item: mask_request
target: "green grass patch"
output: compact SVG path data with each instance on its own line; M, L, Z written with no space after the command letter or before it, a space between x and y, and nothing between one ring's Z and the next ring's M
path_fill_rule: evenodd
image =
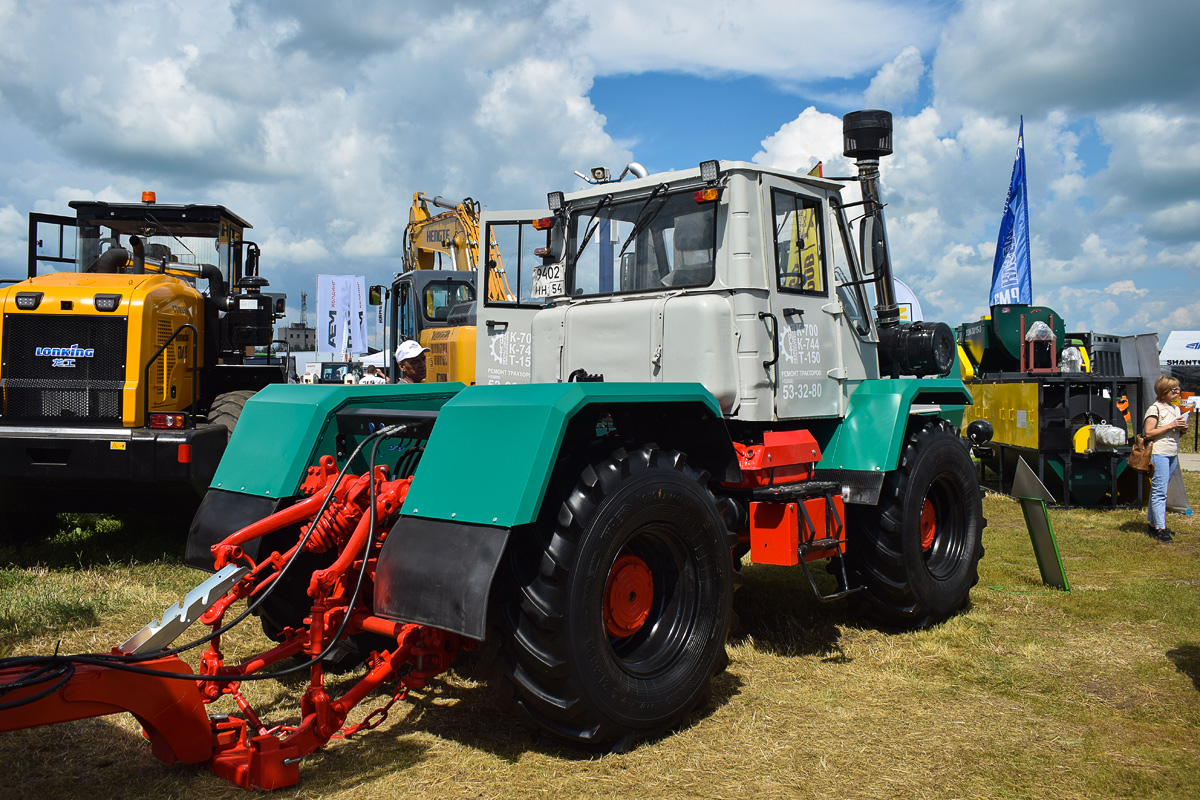
M1161 544L1144 535L1144 512L1051 509L1050 516L1072 592L1045 588L1017 503L989 493L984 510L989 521L979 582L966 612L925 631L898 631L874 625L850 599L820 604L797 569L747 565L734 603L741 623L729 642L730 666L714 683L712 699L677 731L623 754L596 756L566 747L525 725L464 667L396 706L380 729L353 740L336 741L301 764L301 784L286 795L315 798L436 797L891 798L1192 798L1200 796L1200 520L1171 513L1168 524L1180 534L1175 544ZM0 647L11 653L106 650L157 616L203 577L181 565L183 533L153 524L63 516L54 537L0 549ZM0 735L0 755L22 796L86 798L100 788L116 797L229 798L247 796L199 768L162 766L152 758L135 722L126 715ZM274 722L296 722L305 679L243 685L244 693ZM226 637L222 647L233 660L269 646L253 622ZM1184 474L1189 495L1200 502L1200 473ZM383 701L372 697L351 717L354 722ZM818 564L818 579L827 592L834 583ZM213 711L234 710L223 700Z

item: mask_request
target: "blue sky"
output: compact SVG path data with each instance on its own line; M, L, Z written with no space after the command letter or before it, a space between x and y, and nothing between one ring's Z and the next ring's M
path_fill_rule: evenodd
M996 237L1022 114L1025 120L1034 301L1057 309L1071 328L1123 333L1200 328L1200 57L1200 2L1179 0L988 0L885 2L878 0L661 0L652 4L621 0L451 0L431 6L375 0L109 0L105 2L0 0L0 262L0 278L23 274L28 212L67 213L70 199L136 200L143 189L155 189L161 202L222 202L251 222L273 290L287 292L295 320L302 290L313 294L317 273L357 273L383 283L400 267L401 242L413 191L477 199L490 209L538 207L549 190L576 188L573 171L637 160L653 171L691 166L706 158L742 159L803 172L820 159L833 175L853 171L840 154L840 115L855 108L883 107L896 114L895 149L882 171L894 263L930 316L955 324L984 314Z

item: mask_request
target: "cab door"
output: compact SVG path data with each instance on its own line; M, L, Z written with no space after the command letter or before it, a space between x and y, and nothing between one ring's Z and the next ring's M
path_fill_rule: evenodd
M823 190L800 183L765 176L762 184L767 253L774 253L770 311L761 315L769 338L777 345L767 357L774 375L775 414L780 419L837 416L842 386L847 374L842 363L840 327L842 323L841 305L833 288L826 194Z
M562 293L562 276L556 276L543 263L544 259L538 250L549 245L549 230L536 228L533 223L550 215L545 209L482 214L480 228L479 290L480 297L477 319L476 383L481 384L531 383L534 349L532 329L534 317L546 307L546 297Z

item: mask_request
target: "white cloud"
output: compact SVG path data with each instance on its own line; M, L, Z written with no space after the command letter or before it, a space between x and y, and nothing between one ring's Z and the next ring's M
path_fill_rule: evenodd
M1012 115L1039 116L1056 107L1090 113L1124 105L1161 102L1183 95L1195 98L1200 90L1194 76L1200 73L1200 53L1194 45L1195 34L1200 28L1200 5L1191 0L1159 0L1149 5L1114 0L965 0L961 11L944 26L933 67L935 84L943 102Z
M469 195L495 207L543 204L546 191L582 166L628 161L629 153L614 143L587 97L593 75L589 60L569 54L581 30L577 19L546 25L544 8L465 1L431 10L377 0L356 3L266 0L198 4L176 0L160 3L149 17L138 3L74 4L70 14L14 12L11 6L0 6L7 27L0 43L0 144L9 130L35 158L0 164L0 203L67 214L70 199L131 200L145 188L157 189L160 202L214 202L226 205L255 225L251 235L263 245L264 271L274 290L297 294L321 271L388 272L398 269L409 204L414 190L460 199ZM25 268L4 258L4 274ZM4 233L0 252L17 249Z
M726 73L763 75L787 82L817 81L827 77L850 77L871 69L910 44L929 45L936 35L938 9L925 4L900 4L868 0L845 0L836 4L817 0L751 0L734 4L719 0L663 0L653 3L621 1L587 5L564 0L554 4L551 19L570 20L587 27L577 48L587 52L599 74L632 73L653 70L673 70L705 75Z
M24 264L27 256L27 249L25 244L28 228L27 219L12 205L0 206L0 263L7 262L13 265ZM0 277L11 278L24 277L24 272L13 269Z
M11 218L31 210L66 214L69 199L128 200L155 188L161 202L218 202L251 220L273 290L297 296L317 272L386 273L397 268L412 191L478 199L488 208L540 207L548 189L572 188L571 171L597 164L624 165L628 144L614 141L588 96L594 77L654 69L711 76L758 75L845 103L810 106L774 131L764 130L756 163L806 171L820 159L828 176L854 174L841 148L840 112L859 102L895 109L895 155L883 161L882 177L895 264L932 314L955 323L981 313L1016 142L1017 115L1024 113L1036 301L1057 308L1073 326L1121 333L1160 327L1197 310L1200 274L1200 52L1191 41L1200 25L1200 3L1164 0L1151 10L1115 0L965 0L962 4L754 0L735 6L713 0L588 4L557 0L530 3L454 2L430 8L378 0L215 0L209 3L161 0L150 15L140 2L41 4L0 2L0 237L0 274L24 273L25 221ZM927 74L934 95L924 108L913 107ZM650 116L636 136L653 136L662 122Z
M910 45L903 49L895 59L881 67L864 93L864 105L874 108L893 109L902 106L916 95L921 79L925 73L926 67L918 48Z
M807 172L819 162L823 162L825 174L853 175L853 162L842 155L842 122L840 117L819 111L810 105L796 119L784 124L777 132L763 140L762 149L752 158L753 162L761 165L803 172Z

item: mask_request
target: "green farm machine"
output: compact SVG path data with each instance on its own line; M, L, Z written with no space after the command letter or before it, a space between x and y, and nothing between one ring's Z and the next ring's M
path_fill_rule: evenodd
M708 697L711 680L723 669L742 563L789 565L803 571L820 599L854 598L891 624L920 628L964 609L983 553L981 496L972 461L958 430L970 395L957 374L954 334L945 323L900 322L879 192L878 160L891 153L891 114L864 110L844 117L845 155L857 160L862 203L842 203L840 182L739 162L706 161L697 168L614 181L599 167L583 191L549 194L548 210L484 214L482 234L500 253L479 263L479 287L501 269L511 293L477 301L476 382L415 385L268 387L250 399L188 536L187 562L213 574L166 615L109 654L0 663L0 730L128 709L141 719L160 759L200 763L243 787L275 788L296 783L302 758L344 728L349 710L377 689L397 698L449 668L460 652L474 650L494 666L500 691L526 716L564 740L595 749L621 749L677 726ZM297 726L267 726L238 692L239 681L264 677L293 656L311 675ZM250 612L278 645L236 664L222 656L219 634ZM196 676L172 642L197 619L213 629ZM324 682L325 668L363 664L364 674L338 698ZM43 691L64 674L65 663L89 681L73 695ZM207 716L202 709L229 694L238 705L227 715ZM103 696L103 708L74 701Z
M990 315L959 327L960 363L974 403L965 410L964 429L981 420L990 427L990 442L977 441L974 450L980 461L982 482L1010 492L1020 459L1025 461L1060 505L1069 506L1114 506L1140 503L1142 483L1138 474L1127 468L1127 418L1136 422L1154 396L1152 386L1157 374L1156 334L1119 337L1090 332L1068 333L1062 317L1049 307L1019 304L993 306Z

